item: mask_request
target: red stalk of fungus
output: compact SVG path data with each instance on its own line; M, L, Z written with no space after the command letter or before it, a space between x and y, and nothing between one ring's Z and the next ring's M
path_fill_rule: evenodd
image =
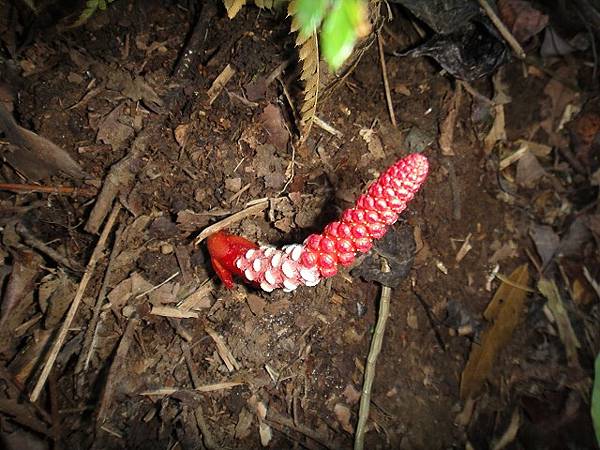
M233 285L233 275L237 275L268 292L280 287L290 292L300 285L315 286L321 279L336 275L339 265L348 266L354 261L357 252L367 253L372 246L373 240L383 237L389 227L397 221L398 217L423 184L428 174L428 160L421 154L410 154L387 169L368 189L366 193L360 196L353 208L344 211L340 219L327 225L322 233L310 235L303 243L285 246L281 249L268 246L259 246L241 237L222 232L215 233L208 238L208 247L214 269L221 280L230 289Z

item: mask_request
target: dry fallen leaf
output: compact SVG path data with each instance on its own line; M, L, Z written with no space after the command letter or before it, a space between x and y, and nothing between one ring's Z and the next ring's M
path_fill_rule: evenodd
M122 148L127 141L134 135L134 128L121 122L126 104L123 103L116 107L108 114L107 114L99 124L97 136L97 141L111 145L112 149L116 151Z
M285 149L289 140L289 134L286 128L283 116L280 109L276 106L272 104L268 104L260 115L259 119L263 127L268 134L268 141L278 149Z
M521 43L525 43L544 29L547 25L549 21L549 17L537 9L532 6L531 2L523 0L498 0L498 7L502 20L507 26L515 38Z
M503 80L502 70L500 70L493 76L493 81L495 93L493 100L495 104L494 111L494 121L492 126L484 140L484 149L486 153L490 152L498 141L505 141L507 137L505 126L505 114L504 105L510 103L511 99L508 93L508 86Z
M516 183L527 188L533 188L539 179L546 174L546 172L534 154L526 150L519 160L517 164Z
M462 85L458 82L454 93L447 106L447 114L440 127L440 135L438 142L443 155L450 156L456 155L453 150L454 136L458 114L460 108L462 97Z
M469 358L462 374L460 389L460 396L463 401L478 394L486 380L491 373L497 355L510 340L514 330L520 321L525 311L525 298L528 292L516 286L527 286L529 279L528 265L524 264L513 271L507 280L512 284L502 282L484 313L484 317L492 324L482 334L480 343L473 343Z
M352 435L354 432L354 428L350 422L351 416L351 412L348 406L344 405L338 402L334 407L334 412L338 421L341 425L344 430Z
M276 156L275 153L275 148L270 144L258 146L256 155L253 164L256 170L257 176L264 178L266 188L281 189L284 185L286 181L285 174L285 163L283 159Z
M530 227L529 234L535 245L539 256L542 260L542 267L545 267L551 260L556 252L560 242L559 236L553 231L552 227L545 225L538 225L534 224Z
M383 150L383 146L381 140L372 128L366 128L359 131L360 136L364 139L367 144L368 149L370 154L376 159L380 159L385 158L385 154Z
M579 367L577 349L581 346L575 334L570 320L559 292L554 280L549 280L543 276L538 282L538 289L548 301L548 306L556 322L560 338L565 348L568 363L569 367Z
M235 428L235 438L240 440L248 437L251 433L250 427L252 423L254 417L252 413L245 407L243 407L240 412L238 416L238 421Z
M177 126L174 132L174 134L176 141L180 147L185 147L188 141L188 136L191 128L191 124L189 123L184 123L186 124L181 124Z

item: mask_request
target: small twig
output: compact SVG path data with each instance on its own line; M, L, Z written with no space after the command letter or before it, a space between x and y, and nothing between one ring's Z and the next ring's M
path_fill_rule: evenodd
M366 430L366 426L369 415L372 387L374 379L377 359L381 350L385 331L386 324L389 314L391 291L390 287L382 285L377 324L373 333L371 345L366 365L361 398L360 401L358 422L355 435L354 450L362 450L364 447L364 437ZM382 268L382 272L386 273L390 271L387 261L383 258Z
M235 370L240 370L241 367L225 343L223 337L210 327L206 327L205 330L207 333L213 340L217 348L217 352L227 367L230 372L232 372Z
M315 115L313 119L314 124L325 131L341 139L344 137L343 133L321 119L317 116Z
M218 447L205 419L202 407L200 403L198 403L194 412L197 425L202 435L203 442L205 447L210 450L218 448ZM194 388L200 388L202 384L198 377L198 369L193 361L188 343L184 342L181 345L182 350Z
M0 183L0 190L8 191L16 193L33 193L31 192L65 195L92 197L96 195L97 191L95 188L86 186L84 187L58 186L43 186L32 184Z
M92 277L96 264L101 257L109 234L119 214L121 207L120 203L116 202L108 219L87 265L86 270L82 278L70 307L56 339L53 344L47 358L40 376L30 396L31 401L36 402L42 390L59 353L76 314L88 284Z
M26 244L46 255L52 259L60 265L64 266L78 273L82 273L84 269L77 263L72 261L68 258L39 240L22 224L18 224L16 228L17 232L23 237Z
M513 50L519 59L525 59L526 55L522 47L511 33L506 27L486 0L478 0L478 2L499 32L502 36L507 42Z
M462 80L457 80L458 84L459 84L473 97L479 100L483 103L490 107L495 107L496 103L478 91L469 83Z
M171 395L178 392L187 392L196 394L201 393L206 393L230 389L245 384L242 382L237 382L223 382L211 384L202 385L197 387L193 390L182 388L173 387L161 388L150 391L144 391L139 393L139 395L148 396L164 396Z
M263 200L263 201L248 207L218 222L203 229L199 236L195 239L194 244L198 245L205 239L212 234L224 229L237 222L238 222L247 217L258 213L266 209L269 204L269 200Z
M137 295L135 298L138 299L158 289L175 278L180 274L180 271L177 271L171 275L166 279L157 285Z
M236 71L230 64L226 64L228 65L224 68L213 82L207 92L208 100L209 105L212 105L230 79L235 75Z
M380 34L381 33L377 32L377 37L381 70L383 78L386 100L388 111L390 118L392 124L394 128L397 128L397 124L393 107L387 74L385 58L382 39Z
M75 373L79 373L83 371L87 371L94 350L94 346L92 345L99 321L101 308L103 304L108 288L109 281L113 266L117 256L121 250L122 234L125 227L125 222L122 222L116 232L114 242L101 286L96 299L91 319L88 324L85 334L82 349L79 354L79 357L75 367Z

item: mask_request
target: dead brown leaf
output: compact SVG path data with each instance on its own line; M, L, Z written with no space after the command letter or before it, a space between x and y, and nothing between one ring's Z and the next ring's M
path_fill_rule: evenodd
M334 407L334 412L338 421L341 425L344 430L350 434L354 434L354 428L350 422L351 418L351 412L348 406L344 405L340 403L336 403Z
M5 139L19 148L14 148L10 151L4 152L3 156L11 165L31 179L38 180L62 172L76 179L88 178L88 176L74 159L63 149L48 139L18 125L9 111L5 108L4 103L0 102L0 131L4 132Z
M519 160L517 164L516 183L527 188L533 188L539 179L546 174L546 172L534 154L530 151L526 151Z
M571 223L567 232L562 238L557 251L560 255L565 256L576 257L580 256L584 246L592 238L592 234L586 224L585 217L578 217Z
M188 137L191 127L191 123L184 123L186 124L181 124L177 126L174 132L175 139L180 147L185 147L188 141Z
M253 421L254 416L247 408L243 407L240 412L238 416L238 421L235 428L235 438L240 440L244 439L249 436L250 436L251 432L250 428Z
M567 139L559 132L560 125L562 125L564 114L569 105L578 105L580 102L580 94L564 84L561 80L572 80L576 79L577 69L572 66L561 66L556 72L556 76L549 81L544 90L544 94L548 97L542 103L542 107L540 111L541 118L540 125L543 130L549 135L549 144L558 147L563 147L568 145Z
M564 346L569 367L579 367L577 349L581 346L573 330L572 325L561 297L555 282L547 278L543 277L538 282L538 289L546 298L548 302L548 306L554 317L560 338Z
M513 271L507 280L512 284L502 282L484 313L484 317L492 324L483 332L480 343L473 343L469 358L462 374L460 389L460 396L463 401L478 394L492 371L495 360L498 354L510 340L514 330L519 323L525 311L525 299L528 292L515 286L527 286L529 279L528 265L524 264Z
M458 83L453 95L447 103L447 113L440 127L440 134L438 142L443 155L448 156L454 156L455 154L453 149L454 141L454 135L458 114L462 99L462 85Z
M130 126L124 123L122 118L125 114L126 103L122 103L105 116L99 124L98 132L96 137L97 141L110 145L114 151L121 149L125 144L134 134L134 129Z
M551 260L556 252L560 242L558 234L553 231L552 227L545 225L540 225L534 224L530 227L529 234L535 245L538 253L542 261L542 267L545 267Z
M515 38L521 43L525 43L544 29L547 25L549 21L549 17L537 9L533 7L529 1L521 0L499 0L497 5L503 22L509 29Z
M50 329L56 326L61 322L66 311L70 305L74 297L76 289L75 283L68 277L64 271L58 271L56 275L51 275L44 280L40 286L38 295L41 309L45 313L44 324L46 329Z
M381 139L375 132L373 128L366 128L359 131L360 136L364 139L367 144L367 147L370 154L374 159L381 159L385 158L385 154L383 149L383 145Z
M268 141L278 149L285 149L289 140L289 134L285 125L285 122L282 114L280 108L272 104L268 104L260 115L259 120L268 135Z
M210 223L211 216L207 214L197 213L191 210L184 210L177 213L177 225L178 229L184 232L191 232L196 231L205 227Z
M286 181L285 174L285 164L282 158L277 157L275 154L275 148L271 145L267 144L258 146L256 155L253 164L256 170L257 176L263 177L267 188L276 189L281 189L284 185Z
M20 304L28 295L32 293L33 284L40 270L42 259L38 254L32 251L24 249L25 250L15 250L11 252L13 260L12 269L8 282L6 286L0 307L0 333L6 340L7 336L4 332L9 332L7 324L10 321L13 326L19 325L20 321L19 317L13 317L14 312L19 308Z

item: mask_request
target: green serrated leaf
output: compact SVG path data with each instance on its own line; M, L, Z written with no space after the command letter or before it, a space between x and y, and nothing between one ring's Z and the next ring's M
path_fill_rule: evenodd
M600 352L596 358L595 365L595 379L593 388L592 392L591 409L591 413L593 424L595 431L597 442L600 447Z
M334 70L338 69L351 54L357 39L357 35L355 27L356 22L356 15L360 13L361 9L357 6L361 0L337 0L324 22L321 33L322 52L325 59Z
M294 15L300 24L300 33L306 36L312 35L318 28L323 20L323 18L330 2L329 0L296 0L294 7L295 13Z

